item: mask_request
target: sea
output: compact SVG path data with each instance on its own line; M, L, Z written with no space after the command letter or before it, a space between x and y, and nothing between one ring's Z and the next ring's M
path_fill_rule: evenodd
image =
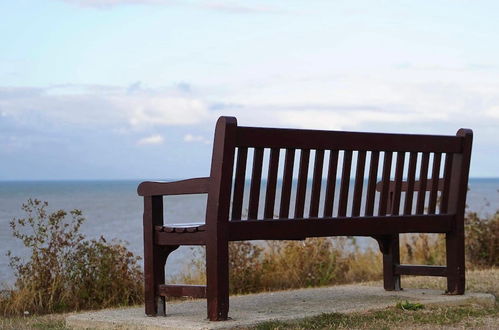
M12 219L25 217L22 206L29 198L49 202L48 210L53 211L61 209L68 211L75 209L81 210L86 220L80 230L90 239L103 236L108 240L122 240L132 252L139 256L143 255L142 225L143 199L138 196L136 190L140 180L132 180L112 181L100 180L98 181L0 181L0 285L8 286L13 284L14 278L13 273L9 266L9 259L6 255L7 251L11 251L15 255L25 258L29 256L29 252L18 239L13 237L9 223ZM499 178L471 178L469 182L469 190L467 200L468 210L475 212L482 216L487 216L495 213L499 208ZM206 195L184 195L165 198L165 223L195 222L204 221L206 202ZM174 276L185 270L196 255L191 247L182 247L170 255L166 266L168 276ZM264 195L264 184L260 196Z

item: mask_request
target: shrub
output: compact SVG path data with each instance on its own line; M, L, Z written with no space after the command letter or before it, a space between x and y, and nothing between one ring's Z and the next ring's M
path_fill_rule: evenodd
M267 289L281 289L307 287L325 285L333 283L345 272L345 263L339 262L343 257L341 249L339 249L333 244L333 240L321 238L312 238L302 241L269 241L267 250L262 262L264 287Z
M260 246L251 243L246 241L241 242L231 242L229 245L229 276L230 280L229 284L229 288L231 292L236 294L250 292L257 292L262 290L262 277L265 276L261 259L262 253L264 249Z
M260 243L242 242L229 242L229 284L230 292L234 294L328 285L370 280L375 280L381 278L381 257L372 250L360 251L353 240L342 238L310 238L303 241L264 241ZM190 270L171 280L175 282L191 284L200 284L206 282L205 273L204 250L197 249L195 253L196 257L189 266Z
M382 278L382 268L381 253L376 249L367 248L361 251L353 239L339 238L312 238L302 241L266 241L261 243L241 242L229 242L230 289L231 293L243 293L315 286L340 284L376 280ZM482 219L475 213L468 213L465 220L467 268L499 266L499 210L494 216ZM445 234L403 234L401 238L401 262L410 264L445 265ZM198 255L191 264L191 270L173 280L184 283L205 283L205 273L204 253L197 249Z
M474 212L468 213L465 222L466 244L466 253L467 259L471 266L480 267L488 267L499 266L499 210L494 214L487 218L481 218Z
M15 256L9 250L10 265L14 271L16 279L13 290L7 291L0 299L0 305L3 315L13 315L27 313L46 313L134 304L142 301L142 273L138 264L139 257L134 256L120 241L107 242L104 238L88 240L80 232L80 227L85 220L81 211L75 210L68 212L61 210L47 214L48 203L30 199L22 207L27 217L12 220L10 224L13 236L21 240L31 253L27 261Z
M401 263L410 264L437 265L443 265L446 263L445 252L446 251L445 244L445 235L441 234L424 234L421 233L417 234L402 234L400 244Z

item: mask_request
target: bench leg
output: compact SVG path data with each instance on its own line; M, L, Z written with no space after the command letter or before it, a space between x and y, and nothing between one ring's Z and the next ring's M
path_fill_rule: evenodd
M209 321L218 321L227 320L229 307L229 274L228 251L228 241L215 241L206 245L206 266L207 288L207 300L208 308L207 313Z
M388 291L395 291L402 290L401 285L400 279L400 275L395 274L395 266L400 264L400 256L399 235L398 234L394 235L388 235L380 237L376 237L380 247L380 249L383 254L383 269L384 289Z
M145 311L148 316L166 316L166 305L165 298L158 295L158 286L165 283L165 266L167 258L171 252L172 252L180 246L151 246L152 253L148 254L145 254L144 262L145 292Z
M462 232L452 232L446 234L446 247L447 269L447 294L463 295L465 291L465 269L464 236L464 231Z

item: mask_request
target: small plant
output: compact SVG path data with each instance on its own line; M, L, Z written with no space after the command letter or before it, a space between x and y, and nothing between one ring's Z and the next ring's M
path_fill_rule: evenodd
M405 311L414 311L419 310L424 308L424 305L420 303L413 303L406 300L403 302L401 301L397 302L396 307Z
M469 212L465 220L466 246L466 256L468 261L471 266L482 267L495 267L499 266L499 210L494 214L486 218L480 218L476 212Z
M229 282L230 292L234 294L319 286L338 284L380 279L382 266L379 254L370 249L359 251L354 241L343 238L312 238L302 241L266 241L259 244L245 241L239 242L229 242ZM201 284L206 282L205 273L204 250L196 249L194 254L196 257L191 261L190 270L172 279L174 282L190 284ZM345 245L350 244L354 247L353 251Z
M13 289L0 296L0 309L3 315L19 315L47 313L135 304L142 301L142 273L138 265L139 257L135 256L119 241L108 242L103 238L88 240L80 231L81 226L85 220L81 211L75 210L68 212L61 210L51 213L47 212L48 203L30 199L22 207L27 217L11 220L10 225L14 237L21 240L31 253L28 259L24 260L8 251L10 266L14 272L16 279Z

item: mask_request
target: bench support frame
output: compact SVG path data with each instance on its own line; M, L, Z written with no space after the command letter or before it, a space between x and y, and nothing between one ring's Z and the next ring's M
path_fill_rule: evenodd
M463 294L465 289L464 221L466 197L472 142L472 130L460 129L456 137L420 136L360 133L273 129L238 127L236 119L231 117L220 117L216 126L210 177L193 179L169 183L143 182L138 189L139 195L144 196L144 247L145 313L149 316L165 316L165 296L190 296L207 298L207 316L210 321L227 320L229 310L229 242L252 239L282 239L301 240L309 237L355 235L362 236L371 236L376 239L383 255L383 265L384 289L388 291L402 290L401 275L443 276L447 278L447 294ZM303 205L306 187L306 171L300 167L299 192L301 205L294 218L290 219L280 213L279 219L269 220L267 208L273 209L273 202L265 207L265 220L255 220L258 213L258 199L250 196L250 203L257 208L250 211L250 220L241 221L233 215L240 212L241 204L237 205L230 221L229 214L233 181L235 150L242 147L244 152L237 157L245 160L248 147L259 151L253 165L260 163L260 169L253 169L251 196L260 190L262 148L272 148L272 157L279 157L275 150L286 150L286 170L292 169L291 160L294 156L294 149L308 150L299 162L307 165L310 149L323 149L316 158L323 160L325 149L346 149L351 159L351 150L377 150L388 150L388 158L391 162L391 153L400 151L414 153L423 152L425 158L431 152L453 155L446 163L451 170L444 181L424 178L420 181L401 182L402 172L398 172L396 182L390 182L390 165L384 165L382 181L380 187L383 198L380 215L360 216L358 202L355 216L345 217L346 203L348 196L348 182L342 177L340 200L341 216L332 218L329 209L322 218L317 218L317 200L314 207L313 216L303 217ZM168 256L181 245L206 245L206 286L165 285L165 266ZM444 233L446 241L446 266L400 265L399 233ZM208 193L205 225L184 230L164 227L163 210L163 195ZM393 196L400 202L400 191L416 191L415 186L430 190L435 201L436 189L449 192L444 198L439 213L424 214L422 210L424 199L420 202L418 193L418 211L414 214L405 212L399 216L398 209L391 215ZM244 174L236 183L238 196L242 199L242 186L244 181L245 166L236 168L236 175ZM269 168L274 186L277 173L277 160ZM314 174L313 195L320 191L319 175ZM369 178L369 193L373 196L374 183ZM287 213L289 207L289 199L282 204ZM377 168L371 167L371 171L375 180ZM267 192L275 197L275 187ZM361 175L365 170L361 166L357 171ZM403 158L397 158L397 163L403 164ZM356 196L361 196L362 190L357 190ZM415 157L411 165L415 171ZM322 172L320 165L315 171ZM329 166L336 171L335 164Z

